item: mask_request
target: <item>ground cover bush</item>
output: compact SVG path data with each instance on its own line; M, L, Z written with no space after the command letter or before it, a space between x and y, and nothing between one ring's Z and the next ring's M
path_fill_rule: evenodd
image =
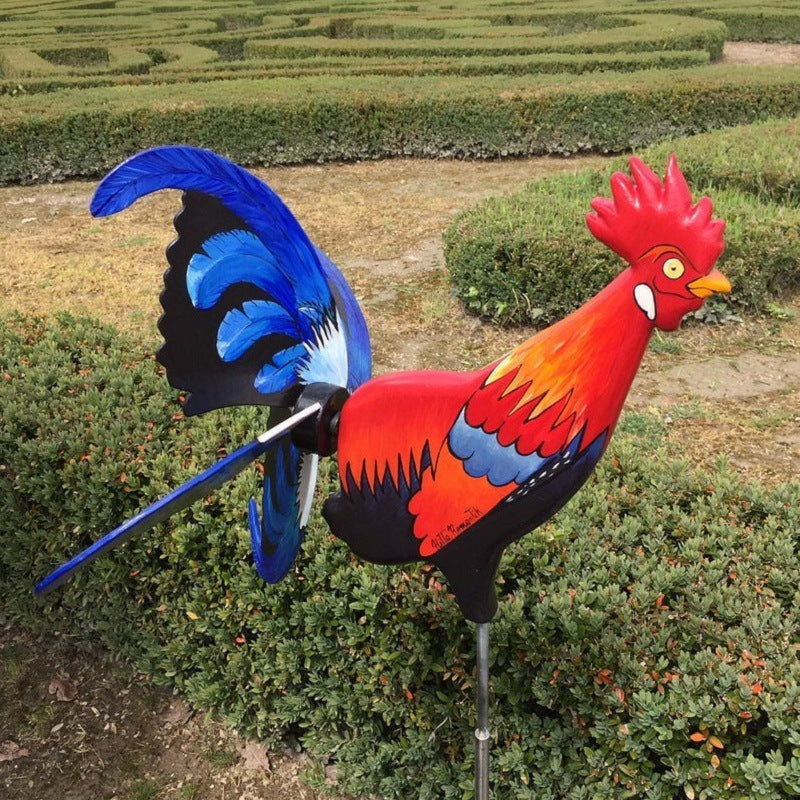
M211 48L189 43L183 43L174 45L164 45L161 51L165 60L163 64L153 65L154 80L161 80L160 73L165 70L176 72L188 70L217 61L219 57L218 53Z
M288 67L283 59L249 59L238 62L224 62L216 64L214 70L206 69L203 78L207 80L226 78L225 70L235 70L238 76L251 75L301 77L307 75L424 75L428 74L474 76L503 74L516 75L544 73L553 74L604 71L622 72L653 68L674 69L708 64L710 55L704 50L621 53L567 53L474 57L466 59L431 57L423 59L401 56L389 59L378 57L364 57L355 61L347 57L319 55L301 59ZM179 78L186 81L188 77L184 72ZM171 70L171 63L164 70Z
M681 167L690 182L700 190L709 191L716 187L738 189L763 201L796 207L800 206L800 161L795 143L800 139L800 119L792 118L784 120L771 120L744 126L735 126L724 131L697 135L685 140L664 142L647 148L646 157L665 164L670 153L675 152L680 159Z
M592 238L583 220L592 197L609 195L606 171L546 179L510 196L492 199L462 214L445 234L445 255L451 278L467 309L505 324L531 323L544 325L555 321L583 303L618 273L623 264L613 252ZM674 151L695 192L711 194L717 215L727 220L726 245L720 264L736 287L731 297L715 301L730 308L761 312L777 297L800 289L800 211L797 186L797 119L736 128L656 145L638 154L662 174L670 153ZM621 159L617 168L627 170L627 164Z
M244 733L273 737L290 728L314 754L335 759L343 790L385 797L459 798L469 791L473 713L473 635L434 571L362 564L331 538L316 514L296 572L275 588L262 585L249 561L244 508L258 481L255 469L167 524L96 563L44 603L32 600L31 582L101 533L263 427L258 412L238 410L189 421L175 413L174 395L141 346L90 320L9 318L0 327L0 591L3 616L38 630L58 628L104 644L127 656L159 682L177 686L195 704L227 715ZM701 796L772 800L794 797L800 789L800 727L797 659L800 485L768 490L736 480L722 464L703 473L663 450L663 423L651 414L628 416L597 475L552 524L514 544L502 561L501 610L493 625L493 781L503 798L603 798Z
M800 42L800 13L795 9L772 8L763 10L759 7L756 11L751 5L749 8L741 8L736 10L724 9L712 11L704 9L700 15L721 21L726 25L730 39L736 41L779 42Z
M37 54L26 48L17 46L11 46L0 49L0 73L3 78L21 79L53 73L53 65ZM19 83L12 86L19 87Z

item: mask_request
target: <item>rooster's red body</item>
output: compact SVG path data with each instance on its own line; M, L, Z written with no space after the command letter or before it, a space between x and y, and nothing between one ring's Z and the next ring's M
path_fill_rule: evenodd
M588 478L608 444L653 329L673 330L686 313L697 310L710 294L729 291L729 281L712 266L722 251L724 223L712 219L711 201L705 197L693 206L690 191L673 157L663 182L636 158L631 160L633 179L618 172L611 180L613 199L596 199L586 221L593 234L625 259L630 265L604 290L570 316L534 336L494 364L472 373L420 372L394 374L368 381L344 404L339 429L339 465L342 491L327 501L323 512L335 533L366 559L390 564L425 558L444 571L466 616L479 623L490 619L497 607L492 582L504 546L549 519Z
M323 513L335 534L363 557L383 564L428 560L442 569L464 614L475 622L487 622L495 612L494 578L504 546L548 520L587 480L606 448L653 329L671 330L713 293L730 291L729 282L712 267L723 249L723 222L712 220L712 202L704 196L696 205L673 157L663 182L638 159L631 159L632 177L618 173L611 178L612 199L595 198L587 221L590 231L630 265L611 284L570 316L526 341L495 363L473 373L411 372L370 379L371 357L366 321L343 275L311 241L276 193L249 173L211 151L171 145L140 153L113 170L98 187L91 208L97 216L117 213L145 194L165 188L184 189L183 208L174 221L178 237L169 245L160 326L165 342L158 354L171 384L184 393L187 415L230 405L261 404L278 408L278 417L299 426L292 436L265 434L120 526L39 583L37 592L49 591L94 557L186 506L265 452L263 517L252 500L248 517L257 572L273 583L289 572L300 546L313 494L318 455L332 452L337 428L341 490L325 503ZM317 408L313 421L305 412Z

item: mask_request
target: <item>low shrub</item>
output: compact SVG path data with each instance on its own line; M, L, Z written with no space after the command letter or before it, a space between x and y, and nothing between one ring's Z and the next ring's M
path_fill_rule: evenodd
M583 221L591 199L598 195L609 196L606 172L566 179L557 178L541 181L513 197L495 199L461 215L445 233L445 256L452 281L467 310L503 324L551 324L581 305L611 280L626 265L612 251L592 238ZM736 309L762 313L772 299L800 287L800 211L758 202L740 192L721 189L712 192L717 216L727 220L726 249L719 263L734 284L734 293L723 302Z
M258 28L264 23L265 15L263 12L257 13L239 13L224 14L215 20L219 31L228 31L245 29L250 28ZM270 20L271 25L276 25L275 21Z
M692 17L648 14L622 18L619 25L550 37L547 28L531 28L529 36L477 36L466 38L403 38L401 42L394 34L394 26L385 24L362 25L354 22L345 36L340 34L301 39L249 40L244 52L251 58L304 58L316 55L341 55L359 57L401 57L413 54L419 57L460 57L480 55L517 55L554 52L560 53L641 52L656 50L706 50L712 59L720 58L726 35L724 23Z
M738 8L740 9L721 8L712 10L706 9L700 15L723 22L727 27L730 39L736 41L769 42L800 42L800 16L795 9L767 8Z
M114 73L133 74L138 74L147 73L151 65L151 59L148 53L140 49L130 45L117 45L108 48L108 70Z
M602 288L620 269L619 258L591 237L583 221L590 199L603 192L607 179L600 173L586 172L575 176L538 181L509 196L490 199L459 215L444 235L445 257L450 276L459 297L469 311L491 318L501 324L549 324L564 316Z
M164 63L155 68L155 73L162 70L177 71L195 68L201 65L207 65L219 59L219 53L214 49L190 43L175 44L161 46L166 59Z
M579 74L604 71L629 72L646 69L675 69L706 65L710 61L706 51L672 51L633 53L563 54L538 54L529 56L479 57L461 60L407 58L354 60L344 57L324 57L304 59L300 61L246 59L221 62L215 49L187 46L166 46L157 50L149 50L141 72L136 68L122 69L111 64L111 72L127 72L123 76L100 72L87 76L73 76L63 70L46 78L38 76L2 81L3 77L10 78L12 73L4 74L0 55L0 93L26 93L53 92L69 88L86 88L117 85L174 84L245 78L277 78L339 75L356 76L378 75L397 76L455 75L462 76L564 74ZM109 48L112 57L118 48Z
M23 47L15 46L5 46L0 49L0 75L5 78L22 79L33 77L37 78L44 75L53 75L63 71L56 65L49 62L33 51Z
M38 55L56 65L71 67L95 67L99 66L107 67L109 59L108 47L85 46L83 47L75 47L44 49L38 51Z
M740 190L765 202L772 202L796 207L800 206L800 165L795 144L800 138L800 119L792 118L783 120L771 120L727 129L723 132L706 133L675 141L669 141L648 147L641 156L658 164L666 164L669 154L675 153L688 180L699 191L711 191L717 187Z
M510 196L492 199L461 214L445 234L445 258L455 289L468 310L506 324L551 324L584 303L625 266L613 252L593 239L583 222L593 196L610 196L607 170L539 181ZM675 152L696 196L710 193L718 216L727 221L726 248L719 263L735 285L733 294L715 302L751 312L763 312L773 298L800 289L800 218L795 147L797 120L788 120L718 132L653 146L638 154L658 172L663 173L670 152ZM628 165L622 160L614 166L625 171Z
M474 714L473 635L434 570L364 565L331 537L315 513L296 569L277 587L261 584L249 560L244 504L258 483L255 469L162 526L92 565L43 603L31 598L32 583L65 558L259 429L259 413L245 409L183 421L153 359L106 327L65 316L52 321L13 317L0 327L0 610L5 618L39 630L58 629L105 645L130 658L157 682L177 686L195 705L227 716L243 733L272 739L291 729L314 755L336 760L341 789L359 795L455 800L470 793ZM633 419L623 423L595 478L549 525L509 547L500 569L500 611L492 626L492 779L497 795L510 799L730 797L736 800L780 800L800 793L798 660L800 484L767 490L737 481L723 465L702 473L664 451L662 431ZM326 474L322 493L334 487Z

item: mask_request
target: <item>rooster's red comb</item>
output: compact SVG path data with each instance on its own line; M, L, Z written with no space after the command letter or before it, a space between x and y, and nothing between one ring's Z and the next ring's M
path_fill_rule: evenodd
M678 166L676 158L671 155L663 182L641 159L630 158L631 177L619 172L613 175L610 181L613 199L596 197L591 204L594 212L586 215L587 225L594 236L632 264L657 245L678 247L699 271L708 272L724 248L723 233L726 224L720 220L712 220L713 207L710 199L704 195L694 206L688 184Z

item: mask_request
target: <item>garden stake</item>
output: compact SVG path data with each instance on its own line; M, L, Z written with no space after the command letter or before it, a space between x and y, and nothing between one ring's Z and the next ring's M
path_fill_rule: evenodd
M475 800L489 800L489 761L490 739L488 720L489 668L488 654L489 645L489 622L477 624L477 727L475 731L476 748L475 753Z

